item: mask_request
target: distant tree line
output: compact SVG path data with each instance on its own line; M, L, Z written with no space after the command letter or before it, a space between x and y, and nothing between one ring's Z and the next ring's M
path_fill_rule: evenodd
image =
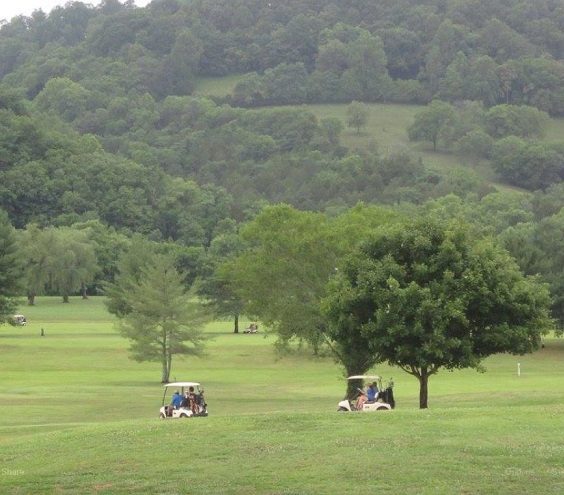
M488 106L502 103L534 106L553 115L564 114L564 35L564 9L560 1L543 0L475 2L456 0L400 0L395 2L291 0L286 2L238 1L153 0L146 8L136 8L132 3L107 0L95 7L72 1L47 13L40 10L6 21L0 30L0 75L12 86L22 88L30 99L35 98L52 78L67 78L75 83L78 99L73 103L87 110L107 110L114 99L136 93L149 93L158 101L170 95L191 95L196 78L246 74L229 101L244 106L271 104L362 100L367 101L428 102L437 97L446 101L477 100Z
M398 200L420 202L451 192L457 176L464 175L464 189L455 192L483 195L491 189L471 170L439 173L427 169L402 148L384 152L374 144L371 149L351 151L343 147L340 140L344 125L338 118L318 119L304 108L267 108L253 110L219 106L207 98L171 97L157 103L149 96L130 100L124 97L119 118L109 114L99 118L95 127L87 121L93 114L83 114L71 123L79 131L70 129L48 102L54 103L42 92L37 98L41 104L33 105L10 90L0 91L0 123L5 131L0 136L0 207L8 212L16 227L21 228L31 222L39 224L71 225L75 222L97 219L119 230L142 233L153 239L181 241L189 245L209 246L217 223L227 218L244 221L250 218L266 203L286 202L299 208L319 211L347 208L361 201L390 203ZM51 80L48 86L53 86L62 80Z
M171 257L177 269L182 272L185 289L195 290L206 304L211 315L232 318L237 332L237 317L247 311L260 313L257 308L267 307L259 299L257 307L247 306L243 288L238 289L244 297L237 297L231 286L231 275L225 271L225 265L252 247L254 241L281 227L281 222L264 225L251 220L252 228L246 227L246 236L239 235L242 224L228 218L218 224L209 246L197 246L182 240L154 241L138 234L133 235L127 230L119 231L97 220L76 223L68 227L28 225L24 228L14 229L7 214L2 212L2 261L6 274L15 272L9 294L25 296L32 305L37 294L58 294L66 301L70 295L104 294L107 286L115 282L120 272L120 259L130 251L137 238L145 239L145 252L153 252ZM355 213L361 206L344 210L337 216L343 222L342 231L334 233L344 248L364 237L362 232L379 220L392 221L399 216L414 217L429 211L439 218L460 220L472 225L483 234L493 237L510 252L523 272L528 275L535 275L548 284L553 301L552 314L562 327L564 323L564 287L561 276L564 264L564 188L561 184L528 196L521 193L495 192L480 198L469 194L465 200L452 194L418 205L406 202L387 207L387 216L363 219L367 224L356 225ZM273 267L258 266L256 275L245 269L239 276L240 283L250 291L261 278L261 286L268 280L269 291L264 285L261 298L271 297L275 303L279 296L274 285L274 278L266 275ZM337 264L339 250L330 256L320 250L317 256L325 259L324 263ZM295 269L297 278L304 276L302 267L290 265L284 271L286 278ZM315 279L308 279L300 289L308 292ZM297 286L292 297L300 304L308 299L307 295L297 298ZM305 247L289 246L282 249L288 253L295 248L303 254ZM332 219L333 215L309 212L319 218ZM301 241L311 246L321 245L305 237ZM291 230L295 227L289 220L285 220ZM273 245L266 247L270 257ZM295 324L287 328L292 333Z

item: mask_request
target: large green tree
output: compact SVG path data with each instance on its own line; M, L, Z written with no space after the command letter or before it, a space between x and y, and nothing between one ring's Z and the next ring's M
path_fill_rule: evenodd
M234 258L244 250L245 244L237 233L235 222L227 222L223 224L230 224L230 229L218 234L213 240L202 261L200 269L200 277L197 287L197 293L205 302L205 306L217 318L224 317L233 319L233 333L239 333L239 318L244 309L245 303L231 287L228 270L225 270L226 262Z
M242 229L241 234L250 247L229 265L233 288L247 304L246 313L257 318L278 337L277 344L278 349L286 349L291 342L307 343L316 352L326 343L337 361L342 364L347 375L360 373L374 365L374 354L364 345L359 345L355 342L331 341L327 336L327 320L321 311L321 301L326 296L327 282L336 275L341 258L355 247L367 232L378 226L392 222L399 216L388 209L359 205L333 219L323 214L299 211L287 205L268 206L252 222Z
M177 270L173 256L169 254L156 254L150 258L141 271L137 281L129 280L121 294L122 301L128 309L119 317L118 330L121 335L131 341L131 358L139 362L157 362L161 364L161 382L166 384L170 380L173 356L202 356L204 340L202 330L205 319L192 295L186 291L183 274Z
M369 107L365 104L361 102L357 101L352 101L347 108L347 112L348 126L352 127L357 129L357 134L360 134L360 129L365 127L367 125L369 114Z
M51 248L54 244L54 239L55 229L40 229L36 224L31 224L24 230L19 232L19 240L22 257L25 263L24 280L25 280L28 305L33 306L35 303L35 296L44 292L46 286L49 281L50 272L50 268L54 261L56 254Z
M366 32L362 32L358 38L347 45L347 60L348 68L341 77L342 91L349 97L366 101L381 101L388 96L391 81L387 71L387 59L382 41L378 36L374 36Z
M42 90L34 100L38 108L48 114L51 113L58 115L65 121L70 121L74 120L83 113L86 109L90 95L88 91L79 84L74 82L68 78L54 78L49 80Z
M504 104L491 107L485 114L485 126L489 134L496 139L511 136L516 136L526 138L543 137L549 118L547 112L540 111L536 108L525 105L510 105Z
M498 353L522 354L531 352L539 347L542 333L553 327L548 312L550 300L547 288L522 274L513 258L505 251L487 240L475 240L469 229L457 223L442 223L429 218L379 230L371 240L363 244L356 254L349 258L333 284L325 301L325 312L330 322L330 337L337 342L357 342L368 345L378 362L385 362L398 367L417 378L420 385L419 400L420 408L428 408L428 379L442 369L481 368L480 362L487 356Z
M527 274L539 274L549 285L553 301L552 314L558 323L558 332L562 333L564 329L564 208L559 213L545 218L536 223L519 223L515 227L509 228L500 234L499 238L508 251L515 257L522 271Z
M323 340L324 323L319 312L319 302L329 277L333 275L337 262L337 256L326 216L318 213L300 212L288 205L266 207L255 220L243 228L241 234L250 247L229 266L232 287L242 300L247 301L246 313L262 322L279 336L278 343L283 348L293 339L299 339L318 349Z
M456 116L455 106L439 100L433 100L426 108L415 115L413 123L407 129L409 139L413 141L425 140L433 142L433 149L436 151L440 137L445 134L454 123Z

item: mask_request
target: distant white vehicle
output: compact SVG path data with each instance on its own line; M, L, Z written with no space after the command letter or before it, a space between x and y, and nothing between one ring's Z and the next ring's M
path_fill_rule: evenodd
M258 333L258 324L256 323L251 323L244 331L245 334L254 334Z
M164 385L164 392L162 401L162 405L159 411L159 419L170 419L208 416L207 405L204 398L204 390L198 382L173 382ZM182 399L177 405L174 405L172 400L177 390Z
M345 399L338 403L338 411L342 412L353 411L377 411L390 410L395 407L395 401L393 397L393 382L391 381L385 389L382 386L382 380L380 376L376 375L354 375L347 378L349 380L366 380L378 383L378 393L375 401L365 401L362 405L362 409L356 409L356 401ZM359 388L357 397L364 392Z
M27 324L27 320L25 316L20 314L18 315L14 315L13 317L13 321L16 326L24 326Z

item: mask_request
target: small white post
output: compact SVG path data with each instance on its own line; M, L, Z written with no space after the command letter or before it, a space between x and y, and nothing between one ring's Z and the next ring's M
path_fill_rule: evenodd
M517 372L519 378L521 375L521 367L520 363L517 363Z

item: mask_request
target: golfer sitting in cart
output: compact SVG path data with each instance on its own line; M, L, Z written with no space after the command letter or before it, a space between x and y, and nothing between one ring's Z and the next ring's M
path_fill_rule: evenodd
M365 392L361 391L361 392L357 399L356 406L356 410L362 410L363 404L366 403L373 403L377 400L378 396L378 389L375 381L368 384Z
M182 397L179 391L180 390L176 390L173 396L171 405L172 405L174 409L178 409L180 406L182 401Z
M188 408L195 414L198 412L198 407L201 402L200 394L196 394L193 386L190 386L184 397L181 402L181 407Z
M207 405L204 398L204 391L198 382L176 382L164 384L165 390L163 395L162 404L159 413L159 418L163 419L172 418L183 418L208 416ZM166 401L167 394L167 390L173 387L177 389L171 402ZM178 400L178 405L175 404Z
M357 399L355 404L352 398L346 398L338 403L338 411L377 411L390 410L395 407L395 402L393 396L393 382L391 379L387 387L382 387L381 377L377 375L354 375L348 377L348 380L354 380L356 381L369 379L371 380L365 391L359 388L360 395Z

